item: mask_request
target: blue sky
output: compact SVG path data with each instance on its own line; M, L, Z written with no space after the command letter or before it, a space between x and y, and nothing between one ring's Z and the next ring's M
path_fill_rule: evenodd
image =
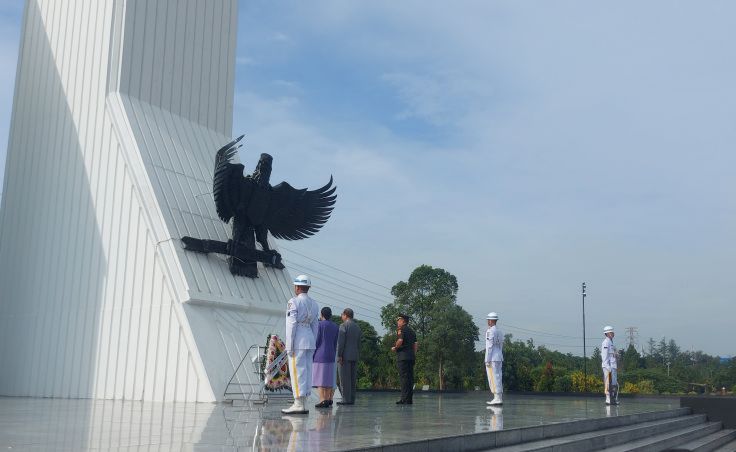
M313 239L283 244L282 250L293 272L320 270L314 279L329 290L334 303L362 300L355 313L374 323L378 302L389 298L385 289L306 260L304 255L390 288L420 264L442 267L456 275L460 284L459 303L483 325L486 312L499 311L503 331L569 352L580 353L580 282L588 282L586 309L590 354L604 324L614 324L622 344L625 327L638 326L640 344L650 337L675 339L680 346L723 355L736 354L729 340L736 306L736 151L736 52L732 22L736 9L732 2L622 2L615 5L574 2L463 1L454 3L418 1L308 2L241 1L233 134L247 134L241 158L251 171L261 151L275 156L272 182L287 180L295 186L317 187L333 173L338 187L339 201L330 222ZM4 1L0 7L0 59L7 68L15 67L22 8ZM0 86L0 132L6 144L15 71L3 71ZM331 286L333 277L344 279L343 288Z

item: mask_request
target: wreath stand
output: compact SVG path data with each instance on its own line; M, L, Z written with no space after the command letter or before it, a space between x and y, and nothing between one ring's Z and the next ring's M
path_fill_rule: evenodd
M248 402L262 405L268 403L269 399L292 399L292 391L288 389L266 390L264 382L265 375L264 370L267 350L266 346L258 345L254 344L249 347L226 386L223 396L223 402L233 403L236 401Z

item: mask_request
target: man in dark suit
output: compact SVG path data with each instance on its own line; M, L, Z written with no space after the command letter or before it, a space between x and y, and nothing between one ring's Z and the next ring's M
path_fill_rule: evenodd
M339 328L337 347L338 368L340 381L340 387L342 395L342 401L336 403L339 405L354 405L357 382L357 362L359 358L359 352L361 336L361 331L359 326L354 320L354 311L350 308L346 308L343 312L341 316L343 322Z
M397 331L397 340L394 347L391 350L397 353L397 363L399 372L401 391L401 398L395 403L400 404L413 404L413 398L414 370L415 357L418 345L416 340L416 336L412 328L408 326L409 318L407 315L401 314L397 319L398 330Z

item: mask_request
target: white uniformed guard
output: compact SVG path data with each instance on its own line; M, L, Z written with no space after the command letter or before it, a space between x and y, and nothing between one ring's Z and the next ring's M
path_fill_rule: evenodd
M603 330L605 338L602 343L601 352L603 376L606 400L606 404L609 405L612 403L611 394L611 387L613 386L617 387L617 364L616 349L613 343L614 331L613 326L605 326ZM614 397L613 403L617 403L617 397Z
M309 277L305 275L300 275L294 280L295 292L296 297L289 299L286 315L286 325L285 344L288 355L288 361L294 401L292 406L281 411L287 414L307 414L305 400L311 393L312 360L316 346L316 337L318 332L319 308L317 304L307 293L311 285Z
M486 402L491 405L501 405L503 401L502 366L503 362L503 333L497 328L498 314L494 312L490 312L487 316L488 325L489 327L486 332L486 344L485 359L486 371L490 389L494 395L493 400Z

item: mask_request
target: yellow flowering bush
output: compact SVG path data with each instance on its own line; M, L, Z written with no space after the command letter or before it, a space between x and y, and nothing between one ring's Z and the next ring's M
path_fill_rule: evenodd
M572 390L575 392L583 392L587 389L588 392L603 392L603 382L601 377L597 377L589 373L586 380L583 371L575 371L570 374L572 382Z

